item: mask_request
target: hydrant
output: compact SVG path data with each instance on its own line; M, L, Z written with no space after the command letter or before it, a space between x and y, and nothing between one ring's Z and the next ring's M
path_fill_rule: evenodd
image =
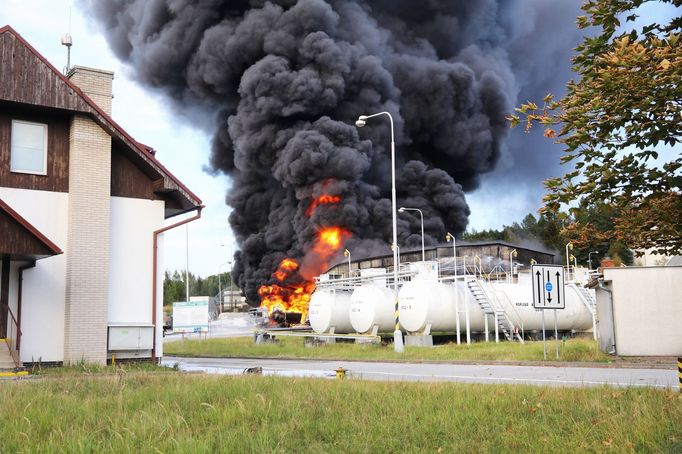
M346 369L342 368L344 367L340 367L335 370L337 379L344 379L346 374Z

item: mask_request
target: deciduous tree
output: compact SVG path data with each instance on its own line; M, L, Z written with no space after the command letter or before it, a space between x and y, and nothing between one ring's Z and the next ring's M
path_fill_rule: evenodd
M536 124L542 125L546 137L553 138L566 146L562 162L572 164L574 169L560 177L546 181L545 211L556 211L564 204L568 204L576 220L572 228L574 234L585 235L593 226L581 223L580 211L601 202L613 207L619 213L603 234L626 243L633 248L652 249L663 254L682 253L682 154L678 149L682 135L682 18L676 13L666 24L650 23L642 25L637 14L640 7L654 0L587 0L582 7L585 15L578 18L578 27L585 29L592 27L598 32L586 37L576 50L572 66L579 79L568 83L566 96L558 101L548 94L542 107L533 102L522 104L510 118L513 127L523 121L527 129ZM679 10L682 0L657 0L656 3Z

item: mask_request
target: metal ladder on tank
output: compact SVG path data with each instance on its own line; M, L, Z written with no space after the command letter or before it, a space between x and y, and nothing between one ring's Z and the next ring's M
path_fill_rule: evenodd
M479 280L475 278L471 279L467 279L467 285L474 298L486 315L493 316L497 324L497 327L503 334L508 341L514 341L514 336L508 327L512 328L513 324L509 319L505 311L498 307L494 307L494 304Z
M573 282L569 282L567 285L571 288L575 290L578 296L581 301L591 313L593 322L593 336L596 341L597 339L596 316L596 300L589 291L589 290L582 286Z

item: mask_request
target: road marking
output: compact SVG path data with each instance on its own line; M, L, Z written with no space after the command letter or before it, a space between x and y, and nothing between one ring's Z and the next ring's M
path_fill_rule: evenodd
M456 379L479 380L502 381L525 382L550 383L583 384L622 386L657 387L664 388L669 388L669 385L652 383L629 383L601 381L575 380L543 379L503 377L483 377L459 375L430 375L403 373L379 372L354 372L349 370L350 376L359 375L371 375L404 376L430 378L449 378Z

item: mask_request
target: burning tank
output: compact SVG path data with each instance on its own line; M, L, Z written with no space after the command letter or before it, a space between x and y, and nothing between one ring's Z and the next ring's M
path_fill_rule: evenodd
M339 226L322 226L317 229L315 240L310 249L303 258L299 259L289 257L282 259L277 269L271 276L272 283L259 287L258 294L261 299L261 307L266 307L271 320L275 323L286 326L307 321L309 316L309 307L315 287L314 278L329 268L330 261L336 256L343 246L344 241L351 237L351 232ZM320 206L329 206L339 204L341 200L340 196L324 193L312 199L305 213L307 217L312 217L316 209Z

